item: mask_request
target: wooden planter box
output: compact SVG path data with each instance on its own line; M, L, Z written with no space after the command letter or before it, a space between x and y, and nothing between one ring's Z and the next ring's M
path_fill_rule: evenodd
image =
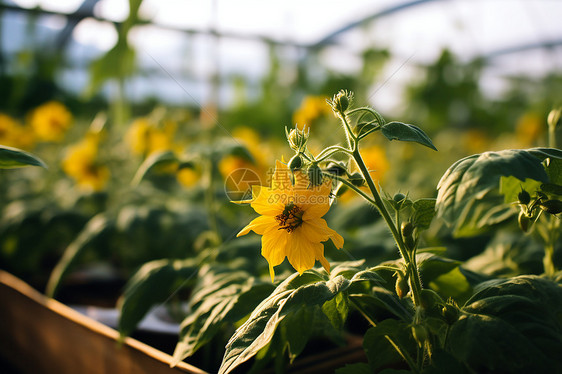
M170 368L171 356L132 338L126 338L120 346L117 342L119 335L117 331L83 315L58 301L45 297L18 278L0 270L0 363L5 362L17 372L25 373L92 374L118 373L123 374L160 374L183 373L202 374L206 372L188 364L181 362L174 368Z

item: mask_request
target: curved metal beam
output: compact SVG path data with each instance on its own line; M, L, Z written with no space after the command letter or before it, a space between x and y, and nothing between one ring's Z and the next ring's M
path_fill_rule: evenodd
M392 6L382 10L376 13L359 20L351 23L342 28L335 31L329 34L317 42L308 46L310 48L315 49L320 48L328 44L332 43L335 38L341 34L369 22L381 17L386 16L411 7L424 4L429 2L438 1L447 1L445 0L415 0Z

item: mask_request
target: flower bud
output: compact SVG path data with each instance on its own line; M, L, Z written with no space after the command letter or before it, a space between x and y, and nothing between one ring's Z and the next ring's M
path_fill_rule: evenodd
M336 176L341 176L345 174L346 174L346 168L343 164L335 162L330 162L332 163L329 163L325 171Z
M415 241L413 237L414 226L413 226L411 222L403 222L401 226L401 233L407 248L412 251L415 247Z
M297 154L293 156L289 162L289 169L293 172L296 170L300 169L302 165L302 159L300 155L301 154Z
M522 189L520 193L519 191L518 198L518 200L520 204L526 205L530 203L531 198L528 192L527 191Z
M360 187L364 185L365 184L365 180L360 172L353 172L348 178L351 183L355 186Z
M308 140L310 132L310 129L308 128L301 130L295 125L295 128L289 131L285 128L286 135L289 145L293 150L298 151L304 149Z
M401 300L404 296L406 296L409 291L408 278L403 276L401 272L396 272L397 277L395 285L395 289L396 293Z
M393 196L393 200L398 203L404 200L407 197L403 194L401 193L397 193Z
M329 103L332 109L336 113L340 113L342 114L348 109L349 105L353 98L353 94L345 90L340 90L333 98Z
M453 305L447 304L445 305L444 305L441 311L441 313L447 324L451 325L457 321L459 316L459 312L458 308Z
M413 233L414 227L411 222L402 222L401 227L401 231L402 235L404 238L411 237Z
M530 218L522 211L520 211L518 218L518 223L519 227L523 232L527 232L529 228L530 222Z
M543 202L540 204L540 208L544 211L550 214L556 215L562 212L562 201L554 199L550 199L552 200L547 200Z

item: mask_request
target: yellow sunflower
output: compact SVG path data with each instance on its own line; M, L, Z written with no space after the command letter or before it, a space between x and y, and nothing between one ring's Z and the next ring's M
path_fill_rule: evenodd
M330 239L339 250L343 247L343 238L335 231L329 228L325 220L321 218L328 212L330 205L331 180L327 179L320 186L312 186L305 174L298 171L294 173L294 184L292 180L290 171L286 165L277 160L276 167L272 180L271 187L253 186L252 191L253 198L249 201L253 209L261 215L253 220L239 232L237 236L244 235L252 231L262 236L262 254L268 262L272 282L274 278L274 267L282 263L286 256L290 263L300 274L314 266L317 259L327 271L331 268L324 255L324 247L322 243Z
M30 124L38 138L41 140L46 141L58 142L62 140L66 132L71 125L72 121L72 115L68 109L62 103L55 101L50 101L34 109L30 115Z
M70 146L62 163L63 171L69 176L74 179L79 187L85 190L98 191L102 190L107 183L110 177L110 171L108 167L99 163L98 160L99 137L94 134L88 134L82 141Z

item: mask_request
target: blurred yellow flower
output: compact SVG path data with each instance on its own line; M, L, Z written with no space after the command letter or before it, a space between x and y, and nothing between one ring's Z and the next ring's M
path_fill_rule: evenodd
M310 126L319 118L323 116L332 116L332 112L331 107L327 104L328 96L306 96L303 100L299 108L294 112L293 117L293 123L297 124L300 129L304 129L304 126Z
M482 153L490 148L491 141L487 134L483 131L478 129L472 129L465 131L462 138L464 147L468 152L470 154Z
M176 174L176 177L179 183L183 186L188 188L194 186L199 180L201 176L199 172L191 168L180 168Z
M546 122L540 116L535 113L526 113L520 117L517 123L516 128L516 136L517 140L522 147L527 147L535 145L539 137L543 135L546 129Z
M176 123L171 121L166 121L161 127L147 118L138 118L130 126L125 136L126 141L134 154L142 155L146 157L154 152L170 150L173 151L180 151L181 146L174 142L174 138L176 131Z
M33 132L29 129L23 126L13 118L7 115L0 113L0 144L27 150L32 148L35 143L35 138Z
M253 186L252 191L251 207L260 215L239 232L237 236L245 235L252 231L262 236L262 248L261 252L268 262L271 279L274 281L274 267L282 263L286 256L294 268L301 274L314 266L316 260L320 261L326 271L330 271L330 264L324 256L324 242L331 240L339 250L343 247L344 240L337 232L329 228L325 220L321 218L327 213L330 207L331 180L327 178L320 186L311 186L305 173L298 172L294 173L295 183L292 183L291 174L287 166L277 160L276 168L269 188L262 186Z
M243 170L248 170L254 173L252 174L258 176L258 180L262 178L261 170L253 163L247 159L240 156L233 155L229 155L222 158L219 163L218 168L226 183L229 189L234 188L241 192L250 190L252 186L252 182L256 182L256 178L251 178L249 183L247 180L240 180L236 177L238 173Z
M55 101L50 101L34 109L31 113L29 118L29 122L39 140L56 142L61 141L72 122L72 115L62 103Z
M239 181L237 177L233 178L228 178L234 173L241 170L248 170L260 180L265 180L265 172L269 163L267 155L269 154L268 149L264 149L264 142L256 132L250 128L246 127L239 127L233 130L232 134L236 141L245 146L255 162L253 162L244 157L236 155L228 155L222 158L218 165L219 171L225 180L229 188L235 188L241 192L251 189L251 185L256 182L256 178L251 178L247 180ZM235 181L237 185L230 185Z
M68 150L62 164L63 171L68 175L75 180L79 187L86 190L100 191L104 188L110 176L110 172L108 167L99 163L98 159L99 135L93 134L88 134L83 140L78 143L71 146Z
M364 161L369 171L372 178L377 182L382 182L390 166L386 154L385 150L381 147L376 145L372 145L361 149L361 154Z
M372 145L361 148L361 154L366 166L369 171L371 176L376 183L381 183L384 179L386 174L390 167L389 161L387 159L385 150L381 147L376 145ZM338 197L338 201L345 203L353 200L359 196L351 191L347 190L344 194ZM369 195L369 190L365 185L359 188Z
M17 129L19 125L13 118L7 115L0 113L0 144L14 147L16 140Z

